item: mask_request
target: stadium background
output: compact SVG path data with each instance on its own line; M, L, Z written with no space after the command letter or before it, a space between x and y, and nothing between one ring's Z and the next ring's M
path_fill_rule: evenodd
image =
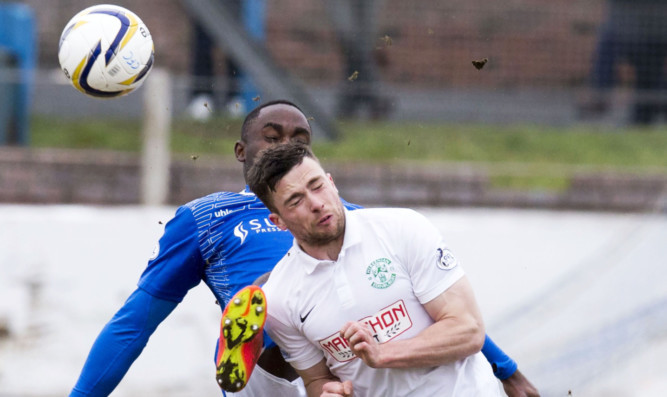
M379 2L374 53L379 62L380 81L379 90L390 99L392 107L385 121L468 123L484 125L531 125L536 131L548 127L590 126L609 132L622 132L627 126L634 74L627 62L620 63L619 84L610 94L611 110L594 118L583 118L580 109L590 91L590 72L599 28L605 19L606 3L602 0L551 3L543 0L515 1L487 4L481 1L430 1L404 2L387 0ZM489 173L523 174L521 165L508 170L504 167L452 169L435 179L449 190L460 189L460 193L425 192L416 200L406 202L401 194L383 194L387 204L406 205L491 205L624 210L652 210L667 182L662 170L630 174L569 171L569 191L560 192L492 192ZM125 186L137 186L138 161L120 154L93 154L52 151L10 151L3 152L1 201L41 202L134 203L140 200L137 189L123 190ZM364 83L359 80L351 83L344 72L340 46L333 32L333 24L321 1L266 1L264 45L278 66L306 85L311 97L332 117L337 96L346 85ZM31 115L74 119L96 117L140 120L143 110L142 91L113 101L95 101L81 95L67 83L57 64L57 40L65 23L79 10L94 3L89 1L55 0L47 2L25 1L34 10L37 32L37 66ZM183 119L189 99L192 25L182 1L126 1L118 3L136 11L150 28L156 46L156 66L168 70L173 82L172 115ZM172 167L172 184L167 202L177 204L210 191L210 176L215 172L225 173L216 189L232 189L240 183L233 161L226 165L215 159L210 163L203 157L195 168L189 159L175 160ZM403 181L414 181L424 170L404 170L403 164L390 172L400 191ZM222 51L217 50L217 97L227 88ZM353 192L351 198L368 204L383 198L367 196L369 191ZM67 168L73 175L64 183L59 182L53 170ZM476 70L470 62L484 58L489 60L483 70ZM341 182L360 182L344 170L339 172ZM420 179L420 184L433 182L433 177ZM88 183L96 183L96 189L85 189ZM95 177L80 177L83 172Z
M574 189L561 197L542 192L485 194L485 176L467 167L442 170L396 165L364 168L354 165L334 170L349 199L370 204L439 205L445 208L425 209L466 259L492 336L497 337L546 396L661 396L667 394L662 356L667 355L664 271L666 225L665 172L629 177L582 175ZM134 154L0 147L0 199L0 250L0 396L62 396L75 379L89 347L100 328L132 289L163 223L173 214L174 207L136 208L139 162ZM540 126L596 125L616 134L625 131L634 75L628 64L620 65L620 84L613 97L612 111L595 120L581 119L578 107L587 94L597 35L605 16L605 0L424 1L384 0L379 9L376 57L380 60L381 90L393 100L389 121L409 120L509 124L535 123ZM217 330L217 312L207 292L200 286L156 334L115 395L218 395L209 381L211 343ZM325 109L332 111L338 89L346 82L339 48L322 1L275 0L267 2L265 47L277 63L302 81ZM95 2L68 0L27 0L36 20L38 57L31 114L49 117L142 118L142 96L140 92L112 101L90 101L67 84L57 64L57 42L63 27L72 15ZM149 27L155 41L156 65L169 71L174 81L173 117L183 117L191 80L189 76L191 25L181 1L139 0L114 2L135 11ZM236 190L240 184L238 163L212 164L201 161L195 167L174 162L170 206L211 191L212 179L220 189ZM610 211L605 213L488 209L452 209L447 206L576 208ZM24 206L17 203L127 205L131 207L63 206ZM395 180L394 190L378 189L373 181ZM476 70L470 62L484 57L490 60L483 70ZM424 199L406 202L407 189ZM219 90L225 88L224 71L219 70ZM432 185L443 186L434 194Z
M393 98L395 107L394 118L444 118L457 120L573 122L576 117L576 99L588 81L598 27L603 19L605 4L603 0L554 2L540 0L496 2L490 4L481 0L440 2L424 1L407 2L387 0L379 2L377 18L377 54L383 90ZM279 0L266 2L265 47L278 64L325 96L345 82L340 49L324 6L320 1ZM152 31L156 49L156 65L166 68L177 76L187 76L190 68L191 23L181 2L149 0L115 2L136 11ZM39 66L44 69L57 69L57 40L65 23L74 13L93 2L66 0L51 0L46 8L42 1L24 1L35 9L38 28ZM482 73L471 66L471 60L490 59ZM632 74L626 72L622 81L631 82ZM386 35L391 39L390 45L383 39ZM224 88L224 79L218 87Z
M414 88L476 88L581 87L586 81L598 26L602 18L605 2L600 0L588 1L571 0L555 3L544 0L493 2L475 0L442 2L421 0L408 3L395 0L383 0L379 9L377 46L385 45L381 38L386 35L392 38L391 51L386 51L386 64L382 69L383 80L396 85ZM319 1L275 0L266 3L266 47L280 65L291 70L301 78L314 85L331 85L342 77L339 48L323 3ZM182 5L176 1L146 0L142 1L119 1L115 3L133 9L153 32L158 64L177 73L187 73L189 66L190 34L191 24ZM95 3L87 1L51 0L45 10L42 1L28 1L35 9L39 27L40 66L57 68L57 40L65 23L84 6ZM494 73L478 73L470 64L471 59L491 58L488 66Z

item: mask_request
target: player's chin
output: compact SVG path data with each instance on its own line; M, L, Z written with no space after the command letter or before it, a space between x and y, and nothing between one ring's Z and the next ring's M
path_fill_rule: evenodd
M334 234L335 230L335 224L329 219L325 220L321 218L316 221L312 226L313 232L323 237L329 235Z

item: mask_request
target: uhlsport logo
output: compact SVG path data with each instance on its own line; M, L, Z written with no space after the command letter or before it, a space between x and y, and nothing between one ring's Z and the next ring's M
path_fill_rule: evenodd
M236 212L236 210L228 209L222 209L224 210L219 210L215 212L214 211L214 216L217 217L223 217L230 214L234 212Z
M387 288L393 284L396 278L396 274L394 271L394 267L390 259L384 258L379 258L374 261L367 267L366 272L367 278L370 282L372 287L379 289L383 289Z
M367 324L373 332L373 336L378 343L383 343L388 342L412 327L412 322L403 300L399 300L393 304L381 310L375 314L361 319L360 322ZM348 361L356 357L352 352L346 340L337 332L332 335L324 339L319 341L321 348L328 353L335 359L340 362Z

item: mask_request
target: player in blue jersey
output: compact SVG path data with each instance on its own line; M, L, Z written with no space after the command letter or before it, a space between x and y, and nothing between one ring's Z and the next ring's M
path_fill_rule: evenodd
M69 396L107 396L112 392L138 356L157 327L182 300L188 291L203 280L223 308L235 293L272 269L292 245L292 235L274 226L268 218L270 212L247 187L238 192L219 192L197 199L178 208L173 219L169 221L152 257L138 282L138 287L103 329L94 343L78 380ZM243 164L244 177L253 163L258 152L273 145L293 141L311 144L311 129L306 117L297 106L287 101L275 101L261 105L248 114L242 126L241 137L234 149L237 160ZM275 347L265 348L246 388L235 394L248 396L269 394L275 396L296 392L299 381L290 366L286 364ZM538 396L537 391L517 368L516 364L487 337L483 352L510 397ZM353 209L357 207L346 202L346 208Z

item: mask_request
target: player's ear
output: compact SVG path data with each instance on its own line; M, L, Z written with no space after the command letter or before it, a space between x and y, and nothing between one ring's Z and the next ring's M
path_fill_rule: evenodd
M272 212L272 213L269 214L269 220L277 227L283 231L287 229L286 225L278 214Z
M237 161L241 162L245 162L246 157L245 154L245 143L239 140L235 143L234 150Z
M336 192L338 192L338 190L333 179L332 175L330 173L326 173L326 175L330 181Z

